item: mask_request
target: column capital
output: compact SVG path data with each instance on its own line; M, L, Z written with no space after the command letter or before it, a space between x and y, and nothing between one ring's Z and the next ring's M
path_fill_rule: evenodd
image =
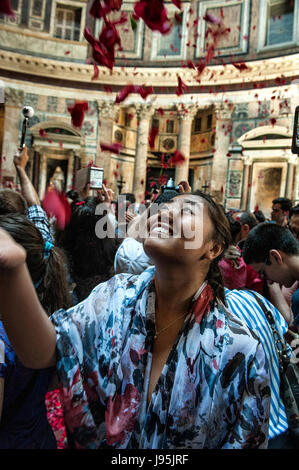
M115 119L117 114L119 110L118 106L112 101L97 100L98 108L98 113L100 118Z
M288 162L289 164L297 166L298 164L298 156L294 154L290 154L292 155L289 155Z
M234 109L234 104L230 102L227 103L223 102L216 102L214 105L214 109L217 121L218 120L227 120L231 119L232 114Z
M152 103L138 103L133 105L136 111L137 117L140 120L150 120L150 119L153 115L155 111L155 109L152 105Z
M197 114L198 108L193 104L181 105L183 104L178 104L176 105L177 115L180 121L181 120L192 120L195 116Z
M244 158L244 165L249 166L251 166L253 163L253 157L249 155L245 155Z
M17 106L21 107L23 105L24 101L24 93L22 90L18 90L13 88L5 88L5 104L9 106Z

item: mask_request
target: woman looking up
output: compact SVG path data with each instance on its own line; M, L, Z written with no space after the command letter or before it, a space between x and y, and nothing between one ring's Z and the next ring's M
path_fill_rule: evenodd
M147 221L149 232L144 241L144 249L156 264L139 276L120 274L97 286L86 300L68 310L61 309L48 318L38 300L26 268L24 250L12 240L5 231L0 231L0 307L11 342L25 364L34 368L56 366L64 401L65 419L70 445L80 448L204 448L266 448L267 444L270 398L269 393L269 377L262 348L258 341L244 325L226 310L223 304L224 291L217 263L223 251L231 243L228 223L222 210L206 194L196 195L184 193L169 202Z

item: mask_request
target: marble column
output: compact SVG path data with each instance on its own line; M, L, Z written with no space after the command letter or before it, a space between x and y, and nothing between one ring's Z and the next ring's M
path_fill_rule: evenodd
M73 150L70 150L68 153L68 165L67 172L66 191L72 190L71 189L73 186L74 166L74 163L75 155Z
M107 151L101 151L100 144L102 142L109 145L113 143L113 128L119 108L115 105L113 101L98 101L98 113L99 123L98 142L97 155L95 164L100 167L104 169L104 179L106 179L108 185L111 185L112 180L111 167L111 152Z
M288 162L287 182L286 187L286 192L285 197L286 197L292 200L294 197L294 179L297 163L297 159L298 159L297 155L290 155Z
M228 161L228 157L227 155L229 151L230 141L230 132L229 128L231 124L231 117L233 109L231 105L224 103L216 103L215 106L216 121L215 146L215 151L213 157L212 173L210 189L211 187L211 193L219 203L223 203L224 196L226 192Z
M190 152L191 138L192 122L197 110L193 104L192 106L186 106L182 109L178 107L177 111L179 122L179 130L178 143L177 150L183 154L185 158L185 162L181 165L176 166L175 171L175 184L177 184L181 181L186 180L188 181L189 168Z
M249 201L248 197L249 193L250 175L251 167L252 169L252 164L253 162L251 157L247 156L245 156L244 163L243 174L243 178L242 193L240 207L243 210L248 210L249 205Z
M46 192L47 174L47 156L44 150L45 149L41 149L40 156L40 162L39 181L39 197L41 201L44 197Z
M147 172L147 160L148 142L150 123L151 118L154 113L154 109L151 104L142 103L142 104L135 105L138 123L137 134L136 148L135 159L134 171L133 188L133 192L136 198L136 202L139 203L143 201L144 197L146 180Z
M13 159L15 152L19 145L19 141L20 137L19 132L19 125L20 121L23 117L22 113L21 113L24 101L24 92L13 88L5 88L5 104L4 127L3 139L2 154L3 158L2 159L2 177L5 178L5 176L14 177L16 176L15 168L13 163Z

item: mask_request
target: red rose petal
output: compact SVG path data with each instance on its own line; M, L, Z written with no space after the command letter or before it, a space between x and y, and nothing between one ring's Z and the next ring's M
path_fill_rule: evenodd
M58 193L55 188L47 192L42 202L42 205L45 211L50 217L53 216L56 218L57 225L60 229L64 229L68 223L70 219L70 206L64 194L65 193Z
M185 93L186 90L188 93L188 89L189 90L187 85L183 82L179 75L178 76L178 87L176 92L177 96L179 96Z
M98 78L99 74L99 69L97 65L95 64L93 64L94 68L94 74L91 80L94 80Z
M179 151L177 149L174 153L173 157L172 157L168 160L168 164L169 164L173 166L178 166L184 163L186 160L185 156Z
M221 24L221 20L215 16L207 12L206 12L205 16L202 18L207 22L213 24L215 24L220 25Z
M100 146L101 150L104 151L109 151L112 153L119 154L121 149L123 148L122 144L118 143L110 144L106 144L102 142L101 141Z
M152 127L151 131L150 132L149 137L148 139L150 148L154 148L155 144L155 140L159 132L159 129L156 127Z
M250 70L250 68L245 64L247 63L242 62L240 63L232 63L232 65L240 71L242 72L242 71L246 70Z
M44 129L40 129L39 131L39 135L42 137L46 137L47 135L45 130Z
M125 100L129 94L135 93L140 94L140 96L144 99L146 99L149 94L153 93L153 87L151 86L147 87L136 85L128 84L130 85L127 85L120 91L116 97L115 102L115 103L119 103Z
M138 18L142 18L145 23L150 29L154 31L158 31L162 34L167 34L172 30L172 25L167 15L167 11L163 3L163 0L141 0L135 3L134 8L134 13Z
M15 16L15 12L12 9L10 4L10 0L1 0L0 5L0 14L2 14L8 16Z
M74 127L81 128L84 120L85 114L85 113L88 109L88 102L84 101L84 102L77 101L73 107L69 106L68 110L71 115L72 124Z

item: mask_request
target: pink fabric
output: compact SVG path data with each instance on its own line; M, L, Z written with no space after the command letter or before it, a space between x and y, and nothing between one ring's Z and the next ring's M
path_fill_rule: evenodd
M225 287L229 289L235 289L242 288L246 286L247 274L246 265L242 257L240 257L237 262L224 258L219 262L219 266L223 277Z
M50 424L52 428L57 441L57 449L63 449L67 448L66 439L66 433L63 414L63 411L61 403L60 394L59 390L49 391L46 395L46 400L45 400L47 411L47 417Z
M219 266L223 277L225 287L232 290L233 289L247 288L261 293L263 288L263 280L259 276L259 275L250 265L246 265L246 264L241 256L237 261L227 260L229 259L224 258L219 262Z

